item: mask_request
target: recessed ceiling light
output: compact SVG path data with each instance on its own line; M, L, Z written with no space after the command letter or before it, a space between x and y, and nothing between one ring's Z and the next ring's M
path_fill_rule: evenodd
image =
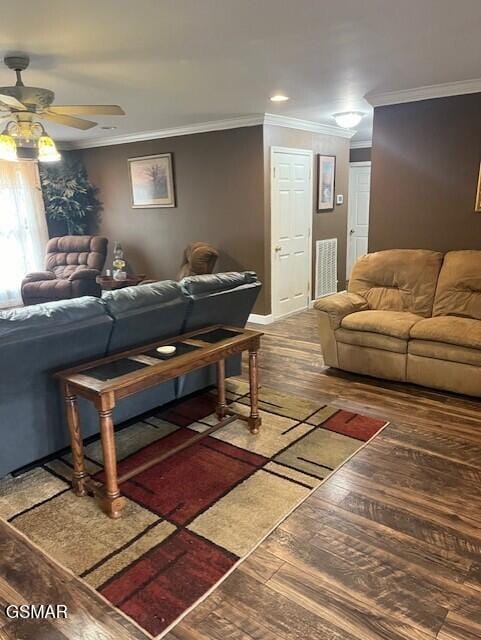
M335 119L336 123L339 127L350 129L356 127L361 121L365 114L361 112L350 111L352 112L346 112L333 114L333 118Z
M101 129L106 130L113 130L117 129L117 126L101 126Z
M272 96L271 95L270 100L273 102L284 102L289 100L289 97L283 94L276 94Z

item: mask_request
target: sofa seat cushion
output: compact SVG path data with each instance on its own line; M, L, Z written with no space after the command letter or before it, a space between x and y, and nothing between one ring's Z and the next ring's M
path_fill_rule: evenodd
M468 318L453 316L438 316L436 317L422 320L414 325L411 331L410 338L418 340L423 340L439 342L468 348L481 349L481 321Z
M341 327L335 331L335 335L336 341L340 343L389 351L400 353L407 353L407 349L408 341L383 334L366 331L354 331L347 329Z
M440 342L420 340L410 340L408 350L409 355L420 356L433 359L461 363L481 367L481 350Z
M370 332L405 340L409 338L411 328L424 318L409 312L374 310L367 310L354 313L343 318L341 325L342 328L354 331L361 331Z

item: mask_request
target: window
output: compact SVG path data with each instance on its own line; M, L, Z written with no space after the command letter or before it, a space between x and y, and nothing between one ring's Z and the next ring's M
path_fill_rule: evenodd
M47 227L37 165L35 162L24 161L14 162L0 161L0 309L21 304L20 282L28 272L42 270L46 245L48 238Z

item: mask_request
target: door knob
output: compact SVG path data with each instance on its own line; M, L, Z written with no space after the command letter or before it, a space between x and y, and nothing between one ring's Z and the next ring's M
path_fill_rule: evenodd
M275 248L275 252L280 252L282 248L281 246L276 246Z
M355 229L350 229L349 233L351 234L349 235L353 235L355 231L353 230Z

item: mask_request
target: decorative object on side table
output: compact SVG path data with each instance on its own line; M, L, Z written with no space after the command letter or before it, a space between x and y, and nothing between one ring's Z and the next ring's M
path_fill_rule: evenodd
M171 153L157 155L140 157L128 159L132 198L132 208L157 208L176 207L174 185L172 155Z
M121 243L117 241L114 246L113 255L114 259L112 264L114 269L113 270L113 279L119 281L125 281L127 278L127 274L125 270L126 262L124 258L124 254L123 249Z
M335 177L336 156L318 154L317 158L318 168L318 181L317 204L317 212L334 210Z
M475 205L475 211L481 213L481 162L480 165L478 178L477 191Z

